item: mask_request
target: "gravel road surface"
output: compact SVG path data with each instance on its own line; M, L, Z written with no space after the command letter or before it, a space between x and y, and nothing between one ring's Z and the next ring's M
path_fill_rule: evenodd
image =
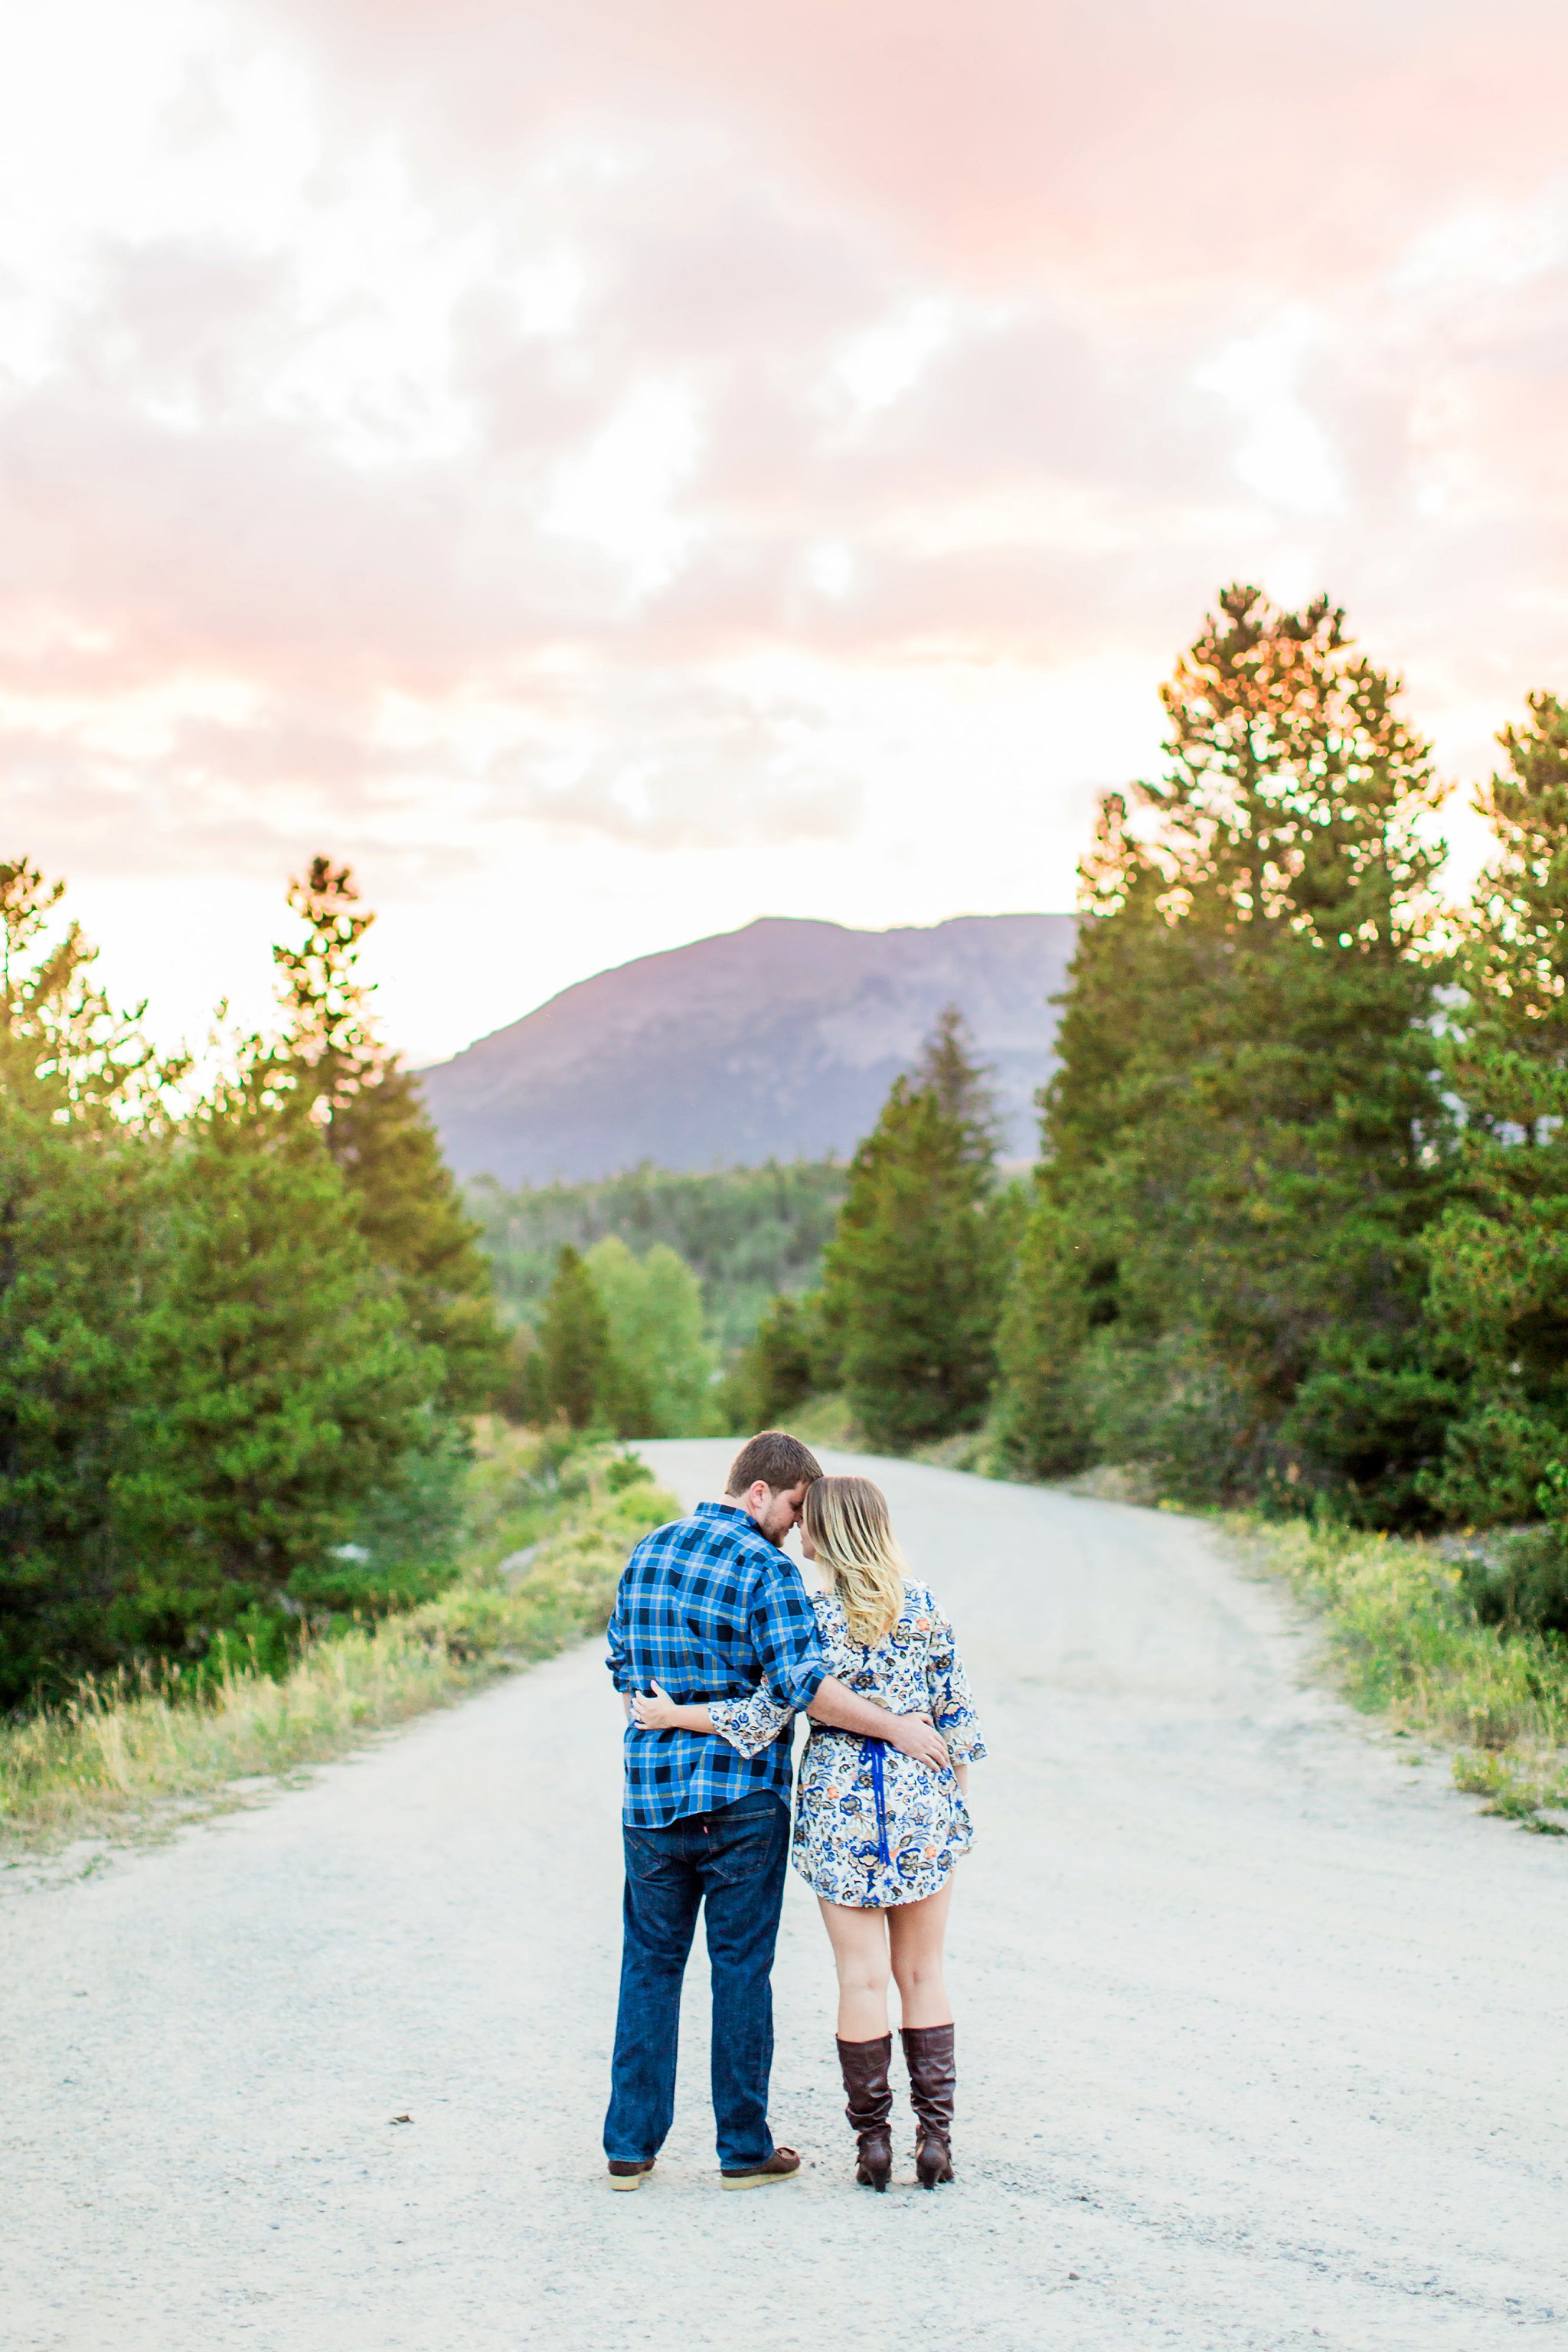
M953 1611L993 1753L973 1776L979 1841L961 1871L952 1943L962 2077L955 2187L874 2197L851 2188L834 2055L830 1968L814 1903L792 1878L779 1965L774 2127L809 2159L797 2183L739 2199L718 2193L707 2101L700 1971L694 1967L679 2119L655 2179L635 2198L606 2193L598 2147L618 1953L617 1716L594 1645L517 1677L283 1791L65 1885L1 1873L0 2337L7 2352L568 2352L974 2347L974 2352L1266 2352L1568 2345L1568 1850L1479 1816L1435 1761L1363 1727L1305 1682L1309 1640L1276 1591L1237 1572L1199 1525L1173 1517L892 1463L878 1465L912 1559ZM719 1490L728 1449L674 1441L645 1451L686 1498Z

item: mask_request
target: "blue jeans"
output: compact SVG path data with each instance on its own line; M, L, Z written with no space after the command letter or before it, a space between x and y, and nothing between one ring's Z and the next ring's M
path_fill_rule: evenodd
M658 2154L672 2123L682 1979L700 1907L704 1906L712 1995L711 2084L720 2166L725 2171L746 2169L766 2161L773 2147L767 2121L767 2097L773 2043L771 1979L789 1842L789 1810L776 1794L761 1790L713 1812L693 1815L659 1829L624 1828L626 1869L623 1960L605 2148L610 2161L643 2162Z

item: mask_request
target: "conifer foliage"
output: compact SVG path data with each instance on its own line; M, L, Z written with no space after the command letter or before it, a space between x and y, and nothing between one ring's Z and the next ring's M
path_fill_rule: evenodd
M1300 1483L1331 1486L1352 1510L1378 1519L1419 1515L1422 1481L1441 1448L1448 1390L1421 1351L1425 1229L1444 1198L1446 1123L1430 1033L1443 978L1433 879L1443 853L1427 823L1442 797L1426 747L1400 716L1397 682L1361 656L1326 599L1291 614L1244 586L1228 590L1163 695L1171 726L1167 776L1107 799L1085 880L1085 922L1058 1045L1062 1066L1046 1097L1043 1159L1005 1334L1006 1438L1018 1460L1048 1473L1109 1455L1153 1465L1168 1488L1212 1500Z
M364 927L347 872L319 859L293 900L307 920L307 946L282 950L289 1024L282 1037L241 1039L205 1090L184 1060L161 1061L93 984L91 949L58 914L60 891L26 860L0 867L0 1705L150 1652L197 1671L240 1627L270 1657L313 1612L375 1609L422 1597L445 1577L462 1440L457 1408L473 1400L500 1353L484 1271L411 1087L374 1038L353 962Z
M984 1415L995 1371L994 1339L1005 1263L1005 1229L996 1186L996 1129L983 1072L973 1063L960 1014L949 1006L913 1072L896 1080L879 1121L854 1156L846 1199L826 1258L822 1313L841 1365L844 1389L857 1420L873 1444L897 1450L973 1427Z
M156 1111L161 1070L137 1034L135 1015L117 1013L92 981L93 953L76 925L54 920L63 891L26 859L0 866L0 1706L19 1696L58 1659L105 1665L115 1653L109 1620L121 1589L123 1550L112 1496L126 1458L145 1236L158 1212L167 1154Z
M578 1431L612 1413L621 1383L612 1348L608 1314L602 1296L581 1254L568 1244L560 1250L555 1278L548 1295L540 1330L543 1398L547 1406Z
M1458 1404L1428 1491L1447 1517L1468 1521L1529 1520L1542 1511L1568 1521L1568 707L1546 693L1531 697L1529 723L1502 733L1508 764L1477 799L1496 836L1496 857L1479 879L1465 928L1460 970L1464 992L1447 1024L1442 1058L1460 1120L1453 1196L1430 1237L1429 1348L1458 1384Z
M375 1273L349 1197L316 1132L268 1100L261 1072L250 1068L202 1108L170 1169L160 1220L143 1260L155 1280L137 1340L127 1461L115 1485L116 1513L134 1579L117 1609L117 1628L129 1639L178 1647L193 1618L217 1628L251 1605L272 1606L295 1578L353 1535L364 1498L397 1483L405 1460L427 1441L427 1412L439 1368Z
M1543 693L1500 739L1507 763L1477 801L1497 846L1468 909L1441 904L1435 817L1445 795L1426 745L1403 717L1399 681L1364 657L1326 597L1292 613L1238 585L1225 591L1163 693L1169 728L1164 774L1105 797L1082 876L1083 926L1062 1004L1058 1071L1042 1095L1042 1151L1025 1208L996 1184L982 1084L951 1015L858 1151L818 1297L776 1303L742 1368L747 1391L778 1418L807 1391L841 1383L868 1439L900 1451L987 1419L981 1454L1026 1475L1057 1476L1104 1463L1141 1467L1157 1492L1197 1502L1316 1507L1381 1528L1534 1523L1498 1569L1474 1571L1479 1607L1549 1629L1568 1629L1568 704Z
M820 1387L831 1384L832 1374L825 1372L819 1297L803 1300L781 1291L766 1308L729 1382L730 1427L753 1429L781 1426Z
M479 1229L467 1215L412 1076L381 1042L371 1013L371 993L356 970L361 943L375 918L362 908L351 870L317 856L305 877L290 885L289 904L305 926L300 944L275 946L287 1024L281 1049L288 1084L303 1115L318 1127L345 1184L371 1259L395 1283L408 1325L422 1341L441 1350L441 1401L453 1410L474 1409L491 1401L504 1374L505 1340L495 1316L489 1271L479 1247Z

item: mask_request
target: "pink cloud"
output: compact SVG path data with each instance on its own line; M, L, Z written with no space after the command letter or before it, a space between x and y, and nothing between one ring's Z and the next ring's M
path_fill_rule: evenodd
M887 698L952 673L953 698L1076 677L1089 739L1104 674L1153 681L1223 579L1241 571L1292 594L1327 584L1468 761L1530 683L1564 683L1568 217L1558 158L1568 18L1543 0L1365 0L1282 5L812 0L760 11L700 0L592 0L548 12L478 0L271 0L232 26L304 63L321 153L260 227L215 204L199 229L135 226L111 205L59 279L37 364L0 376L0 771L14 813L84 867L279 868L333 830L399 875L456 868L520 825L656 850L847 843L903 759ZM168 150L238 152L216 81Z
M1568 48L1568 26L1552 0L1500 0L1481 17L1468 0L1331 0L1308 14L1279 0L1112 0L1094 9L1053 0L817 0L739 10L723 0L586 0L547 16L497 0L279 0L317 37L351 45L355 69L419 110L426 136L479 141L500 153L580 121L603 126L657 121L726 126L826 196L874 211L948 266L982 273L1048 264L1146 283L1173 271L1178 286L1233 285L1237 272L1260 269L1268 285L1320 282L1325 264L1364 267L1420 222L1434 195L1519 192L1555 159L1561 132L1555 86Z

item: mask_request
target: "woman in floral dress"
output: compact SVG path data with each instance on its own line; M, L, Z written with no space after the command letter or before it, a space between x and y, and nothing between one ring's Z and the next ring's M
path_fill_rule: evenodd
M897 1714L929 1713L947 1744L952 1763L939 1774L881 1742L814 1723L799 1772L793 1864L816 1893L839 1976L837 2050L858 2148L857 2179L884 2190L892 2173L890 2047L887 1991L889 1971L900 1988L902 2041L917 2122L916 2174L927 2189L952 2179L951 2138L955 2084L953 2026L942 1963L954 1862L973 1842L966 1796L967 1762L985 1753L950 1625L927 1588L909 1576L880 1488L862 1477L823 1477L806 1488L802 1546L829 1586L814 1598L829 1672L858 1695ZM653 1696L632 1701L636 1720L648 1727L711 1731L748 1755L787 1733L793 1718L763 1691L702 1706L676 1706L655 1685Z

